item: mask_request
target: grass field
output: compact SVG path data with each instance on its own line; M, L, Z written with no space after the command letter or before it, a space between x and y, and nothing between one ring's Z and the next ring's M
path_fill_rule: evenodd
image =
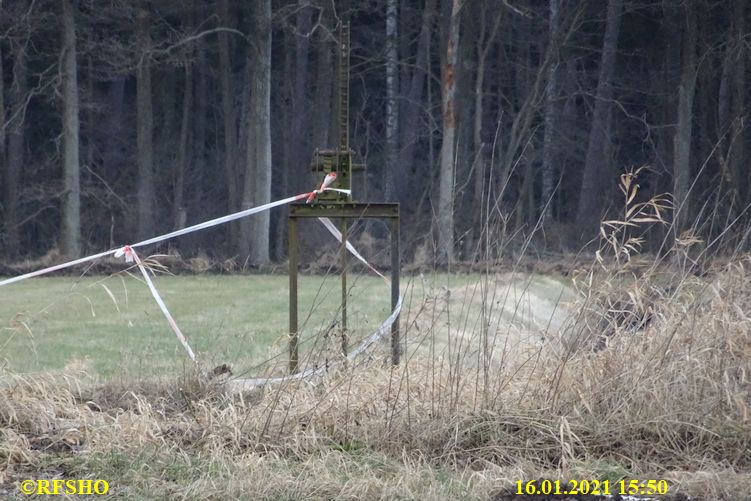
M66 277L32 279L0 290L0 315L3 330L0 339L0 354L10 370L26 372L60 368L75 361L88 366L101 376L110 376L120 369L153 374L165 374L184 367L187 357L145 285L134 278L117 276L106 279L101 277L78 280ZM224 363L242 367L249 367L285 350L288 326L288 284L285 275L206 276L158 276L155 283L165 302L193 348L208 365ZM303 350L311 345L310 339L338 318L341 289L337 277L302 276L299 283L299 297ZM375 328L390 312L389 290L380 279L366 276L350 277L350 323L355 337Z
M16 372L31 372L63 368L72 362L106 378L120 371L161 375L180 372L187 361L186 354L174 335L145 285L131 276L77 278L68 277L38 278L15 284L0 290L0 357L7 368ZM284 275L220 276L215 275L156 276L155 283L170 311L205 365L211 367L227 362L239 373L274 357L276 365L285 365L288 322L288 278ZM428 298L451 291L438 312L430 311L431 323L450 313L454 319L451 328L444 327L436 336L443 341L451 333L460 337L476 327L466 320L478 318L481 301L477 275L404 277L405 300L404 323L409 323ZM505 305L496 312L517 330L542 332L552 318L560 322L563 306L556 312L556 305L573 297L560 280L542 276L533 278L521 276L498 278L493 291ZM338 341L323 346L319 334L328 330L339 318L341 287L337 275L324 276L301 276L299 282L299 320L301 328L301 356L314 351L333 351ZM350 275L349 280L348 324L352 345L371 332L390 314L390 288L376 276ZM511 295L506 292L511 285L515 289Z

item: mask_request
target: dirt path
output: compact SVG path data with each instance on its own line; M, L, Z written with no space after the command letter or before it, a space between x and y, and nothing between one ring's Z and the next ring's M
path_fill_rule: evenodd
M435 339L447 344L458 340L471 346L479 342L484 325L494 343L510 348L518 348L538 345L546 339L557 336L569 317L576 294L564 278L551 275L519 273L507 273L489 277L477 277L456 285L439 286L435 288L424 309L415 322L417 332L435 334ZM427 338L426 334L422 339L416 336L412 341L422 344Z

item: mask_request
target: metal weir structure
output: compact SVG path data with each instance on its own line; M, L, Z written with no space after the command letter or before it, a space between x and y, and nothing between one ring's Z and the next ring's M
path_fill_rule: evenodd
M388 220L390 231L391 275L390 283L392 311L396 311L399 302L400 272L400 216L398 203L376 202L355 202L352 193L352 173L365 170L365 165L353 163L353 154L349 140L350 48L350 27L348 21L341 20L338 32L338 69L337 74L339 147L333 148L315 149L311 167L315 186L327 185L332 189L320 192L306 203L294 203L290 205L288 222L289 290L289 371L293 374L299 372L298 289L299 244L298 220L309 218L333 218L339 220L341 236L340 258L341 278L341 314L340 329L342 354L347 357L349 348L347 317L348 290L347 285L347 233L351 222L367 218L379 218ZM401 355L398 313L391 326L391 358L393 364L399 364Z

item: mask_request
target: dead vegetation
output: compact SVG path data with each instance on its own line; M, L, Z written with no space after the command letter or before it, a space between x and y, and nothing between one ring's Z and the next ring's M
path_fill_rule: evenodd
M633 225L612 223L603 234L605 245L592 266L573 275L580 295L560 336L546 335L545 342L511 346L504 341L504 333L487 322L500 301L483 278L478 289L483 307L479 312L467 308L467 316L479 316L481 323L467 328L477 336L459 337L440 351L425 348L442 313L439 297L428 298L404 324L408 339L406 362L397 368L382 364L381 347L354 366L343 366L314 381L296 381L262 387L246 392L230 392L226 374L209 381L190 372L166 381L132 377L101 383L76 370L30 376L3 374L0 403L0 490L13 495L21 478L105 478L111 483L111 494L124 498L383 499L505 499L518 481L538 478L618 480L631 479L667 479L673 499L733 500L751 498L751 255L736 256L699 277L680 259L656 259L649 265L634 262L640 244L625 232ZM646 204L626 214L625 223L644 224L632 218L661 218L662 206ZM679 242L672 253L685 256L685 246ZM626 186L627 207L635 200Z
M48 476L109 478L114 493L126 497L194 496L273 498L491 497L519 480L551 475L560 478L666 478L673 493L682 492L703 499L739 499L751 496L751 411L751 259L744 256L700 284L688 281L652 302L653 320L636 328L616 320L603 350L564 350L553 342L492 365L489 379L483 376L484 367L414 355L404 367L390 368L375 362L334 372L314 383L294 382L237 394L189 373L170 381L131 380L96 383L77 371L24 377L5 374L0 399L0 460L4 465L1 481L9 493L20 478ZM655 289L644 279L631 283L632 291Z

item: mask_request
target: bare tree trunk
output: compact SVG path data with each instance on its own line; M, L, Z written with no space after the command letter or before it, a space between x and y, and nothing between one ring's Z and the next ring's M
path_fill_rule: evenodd
M252 160L249 158L246 169L243 198L243 207L266 204L270 201L271 187L271 159L270 100L271 46L271 7L270 0L261 0L255 4L257 8L254 19L253 33L255 37L253 61L251 117L248 124L256 131L248 136L256 143L248 146L248 152L254 152ZM241 230L241 253L249 253L249 263L255 265L261 265L269 262L270 218L269 212L265 211L254 216Z
M682 66L680 83L678 89L678 99L677 122L673 142L674 149L673 164L673 173L674 179L673 192L677 208L675 216L674 228L677 235L689 228L691 223L692 215L691 197L689 192L692 181L692 171L690 163L690 156L692 132L692 112L695 90L697 72L696 63L696 15L694 6L690 2L686 4L685 22L682 39Z
M483 50L483 35L478 42L477 68L475 82L473 138L475 156L474 161L474 173L473 194L471 208L475 225L470 231L472 235L470 246L474 244L475 238L479 238L481 232L477 224L481 218L484 183L488 159L486 146L483 140L484 90L486 59L487 50ZM481 32L485 31L483 22ZM485 47L492 46L489 41Z
M558 89L558 58L554 57L548 68L548 75L545 91L545 106L542 169L541 211L545 220L549 219L552 212L552 199L556 181L554 161L554 136L557 125L556 120L556 101ZM553 48L554 54L558 53L558 32L559 0L549 0L549 38L548 42Z
M73 7L70 0L62 0L63 24L62 72L63 90L63 166L64 188L62 214L61 250L64 256L71 258L78 258L81 254L80 199L79 133L79 115L75 18Z
M292 34L290 38L294 39L294 62L290 53L286 53L285 68L287 79L291 84L290 94L291 104L289 108L289 119L290 127L282 132L286 146L283 150L284 159L282 172L280 173L279 188L284 195L290 192L299 192L301 185L300 180L307 171L307 157L310 153L309 135L306 128L308 112L306 108L307 100L306 90L308 81L308 67L310 44L309 33L311 29L311 9L305 7L309 5L308 0L298 0L298 11L296 17L296 34ZM285 259L287 228L286 221L286 210L282 209L275 232L275 259L280 260Z
M277 164L281 166L275 179L275 187L278 191L276 195L285 196L289 193L298 191L289 189L290 175L301 172L298 158L302 158L299 153L302 147L303 139L300 135L302 131L295 135L292 130L296 120L302 121L302 117L295 116L297 112L295 104L296 62L296 39L298 35L292 30L285 30L284 37L283 75L281 88L277 87L277 92L282 94L284 102L289 104L280 108L279 121L290 126L281 128L280 133L281 144L287 145L279 150L279 154L275 157ZM286 242L287 224L282 224L287 218L288 212L286 207L282 207L271 216L277 221L272 220L273 234L273 259L280 262L284 260L286 253ZM303 6L298 13L298 23L300 13L306 10Z
M25 44L17 43L14 50L13 79L9 95L11 119L8 124L8 150L7 167L4 190L5 210L4 226L6 235L7 255L12 256L19 255L20 243L17 223L17 212L18 194L20 175L24 160L25 126L25 110L27 94L27 57Z
M567 58L559 70L559 80L561 92L565 97L560 105L560 113L557 118L560 128L559 139L564 144L573 144L577 143L581 133L577 126L579 121L576 100L579 88L576 79L576 62L571 58ZM555 214L561 215L570 206L566 199L571 191L571 184L566 184L566 170L569 166L572 158L579 157L568 148L564 148L557 151L558 155L557 161L560 168L559 177L561 184L561 189L566 195L555 198Z
M217 178L213 171L213 163L210 171L207 160L207 122L209 117L208 108L208 86L207 77L208 65L205 48L200 45L197 49L196 62L194 66L193 75L195 90L194 96L195 105L193 137L189 144L192 159L190 163L192 167L192 182L188 185L192 191L192 197L191 210L195 213L204 210L204 180ZM197 236L189 239L191 243L201 237ZM229 249L234 249L230 245Z
M718 123L717 133L721 147L719 151L718 159L723 188L727 190L737 210L738 192L739 187L733 170L730 165L733 153L734 134L736 130L733 123L736 117L733 107L734 81L735 58L736 50L733 30L729 30L725 46L725 51L720 78L717 107ZM675 30L679 41L680 41L680 30ZM734 18L731 23L734 28L737 22ZM678 24L675 20L672 24ZM680 58L680 52L677 57Z
M122 168L126 161L121 146L121 139L124 135L125 95L125 88L126 78L121 75L117 75L109 84L107 103L107 117L104 125L107 138L104 146L103 161L103 169L105 173L111 173Z
M243 144L242 153L244 157L244 168L239 169L238 177L242 179L242 187L240 196L241 204L240 210L244 210L253 206L256 165L256 157L255 152L257 127L252 111L255 112L254 107L256 100L254 85L251 81L253 77L251 69L255 65L256 57L253 52L258 48L252 45L247 54L245 68L243 74L243 100L240 119L241 129L239 136ZM243 259L248 259L253 238L253 223L248 217L238 221L238 238L236 244L237 254Z
M595 232L609 191L605 187L611 185L609 161L606 155L609 132L607 128L609 110L613 94L612 83L615 68L616 52L621 20L622 0L608 0L607 18L597 87L596 91L592 123L590 131L577 213L577 225L584 238L591 237Z
M532 45L534 44L532 33L532 21L528 18L521 18L515 24L517 36L520 40L518 69L515 74L516 93L521 114L523 109L528 108L533 91L530 85L533 72L531 62ZM530 210L527 204L527 193L530 188L534 174L532 167L534 161L533 144L535 140L534 133L530 132L529 137L525 139L525 144L521 151L519 159L520 183L517 189L517 197L515 209L515 227L519 229L523 228L527 220L531 219ZM544 69L536 71L539 80L540 74L545 74ZM531 110L523 113L528 116L532 114ZM512 165L510 157L508 165Z
M137 158L138 169L137 210L138 216L137 239L145 239L153 235L155 230L154 215L154 191L153 156L153 110L152 101L151 70L148 53L151 43L149 31L149 12L142 9L137 12L136 28L139 51L139 60L137 70Z
M179 127L180 123L177 119L177 88L179 79L176 71L164 71L155 64L152 76L152 99L155 126L153 137L155 143L153 165L157 166L164 165L173 165L176 160L174 146L179 140ZM161 147L170 144L169 148Z
M732 142L729 154L729 167L733 175L734 185L738 187L736 210L741 210L748 202L748 184L750 180L744 156L745 87L746 56L744 34L745 0L735 0L733 21L734 29L734 48L735 55L734 59L733 98L733 110L736 118L732 121L731 134Z
M511 176L513 168L519 161L519 152L525 152L525 146L530 136L530 131L535 117L544 100L544 89L547 78L547 71L548 65L553 64L553 46L547 45L543 60L530 83L525 84L522 88L529 88L511 124L510 131L506 134L508 138L504 150L501 140L497 146L499 152L495 155L499 159L500 173L496 178L495 187L496 193L502 194ZM566 23L566 30L561 37L562 45L581 26L580 21L583 10L583 2L572 14L570 21ZM531 74L531 70L527 70L527 75ZM530 60L527 56L527 65Z
M454 174L454 214L471 215L473 201L471 195L471 184L475 154L473 148L474 126L474 108L475 102L474 87L477 63L477 55L476 47L471 37L465 36L458 47L456 74L456 101L455 105L457 126ZM469 217L454 218L455 251L453 256L463 260L471 252L472 242L471 230L472 222ZM463 1L459 33L464 34L475 33L481 21L470 3Z
M7 169L6 158L6 124L5 101L4 92L5 94L4 76L3 63L2 65L3 58L2 43L0 43L0 184L3 184Z
M475 156L471 204L469 206L474 224L470 231L467 239L469 248L476 247L476 241L480 239L482 234L482 210L487 172L490 160L488 146L485 142L484 124L485 112L486 72L488 55L493 47L503 17L504 9L497 9L492 25L489 30L487 23L491 20L485 18L488 13L488 3L484 1L481 5L480 31L476 45L476 53L477 63L474 93L474 107L473 140ZM494 5L491 10L496 10Z
M717 113L718 119L718 128L717 133L720 138L729 133L733 115L732 104L733 77L735 60L733 60L734 48L731 40L727 40L720 78L718 93ZM729 149L728 144L731 142L726 138L722 143L725 151L721 151L720 165L720 169L724 177L730 181L731 174L728 170L726 154ZM675 29L677 36L680 37L680 30ZM680 58L680 49L677 57Z
M487 54L494 38L493 33L489 36L485 35L487 30L485 20L480 20L480 34L478 38L476 47L477 55L477 63L474 92L474 110L473 137L474 149L476 157L475 162L482 163L482 158L484 154L483 129L484 88L486 61ZM502 9L498 10L497 19L500 20ZM483 16L486 12L484 2L482 12ZM476 175L475 178L481 178L483 175Z
M387 93L386 114L386 200L392 200L395 196L395 178L398 172L398 166L399 112L397 96L399 86L397 66L397 0L388 0L387 4L386 25L386 89Z
M293 81L292 106L292 114L290 126L291 136L297 144L292 150L292 172L301 172L306 168L305 155L311 153L302 149L305 145L301 138L303 137L306 111L306 94L309 52L309 39L304 35L308 33L311 27L311 19L309 9L304 8L308 0L298 0L298 11L296 22L298 35L295 36L295 73Z
M235 96L230 57L229 39L227 32L220 32L218 36L219 44L219 61L224 141L223 163L227 192L228 212L236 211L238 207L238 193L237 188L238 180L237 171L239 167L237 133L237 119L235 111ZM230 15L229 0L222 0L220 16L222 24L226 27L230 25ZM228 225L231 245L237 242L238 225L233 222Z
M675 1L663 3L662 15L665 20L664 69L660 90L665 96L665 104L661 107L662 117L661 123L672 124L676 123L677 105L678 100L675 90L678 81L681 68L681 48L682 16L678 15L678 8ZM673 164L673 142L674 132L672 128L665 127L660 130L659 141L665 168L670 169ZM672 192L672 179L667 179L665 183L659 188L662 192Z
M271 194L272 162L270 94L271 90L271 49L272 39L271 16L271 0L262 0L258 5L258 11L256 15L258 38L258 60L254 77L255 86L254 91L256 98L257 121L256 146L256 180L254 202L258 205L270 202ZM254 232L256 236L251 251L251 263L257 265L265 264L269 261L270 251L270 214L267 210L254 218Z
M85 164L89 169L93 169L95 148L95 142L93 138L93 132L96 127L96 121L94 109L92 105L87 112L84 121L84 137L87 137L85 151ZM90 54L87 59L87 74L85 92L87 97L83 100L94 103L94 85L93 62Z
M185 174L189 167L188 152L188 145L190 129L191 111L193 104L193 73L191 64L187 63L185 67L185 80L182 111L182 115L178 151L178 157L175 167L176 171L174 177L173 216L173 228L180 229L185 226L187 217L187 211L184 202L184 196Z
M417 197L409 197L413 192L411 171L422 172L428 172L434 165L414 167L416 146L419 139L418 127L420 115L424 112L423 103L426 76L430 73L428 54L433 20L435 16L436 0L426 0L422 16L421 26L417 48L415 69L413 69L406 101L403 107L403 125L400 131L401 137L401 148L398 161L396 174L399 181L396 185L397 198L401 203L405 203L413 207Z
M438 213L438 262L442 264L448 264L453 258L454 246L453 217L455 156L457 123L456 110L456 68L459 45L459 34L462 0L452 0L452 5L446 51L446 59L442 74L442 94L443 128L442 144L440 156L440 171Z

